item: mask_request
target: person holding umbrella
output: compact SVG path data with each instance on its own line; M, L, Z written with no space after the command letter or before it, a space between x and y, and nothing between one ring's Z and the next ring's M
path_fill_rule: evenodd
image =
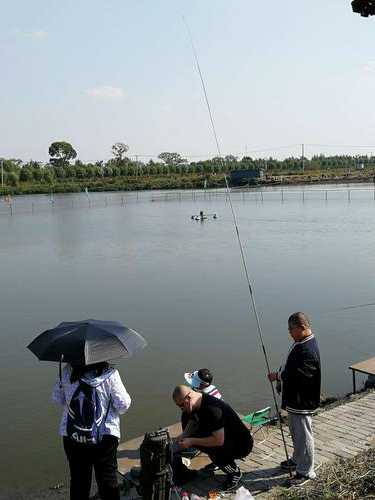
M120 494L117 482L117 449L120 437L120 415L126 412L130 407L131 399L121 380L120 376L117 370L103 362L92 365L83 366L67 364L63 370L62 379L57 381L53 389L52 396L53 401L64 406L59 430L63 440L64 449L69 463L70 473L70 500L89 500L92 478L92 470L94 469L100 497L104 500L120 500Z
M63 438L64 449L69 463L71 480L70 485L70 500L89 500L92 480L92 472L94 468L100 496L102 500L120 500L120 494L117 482L117 449L120 437L120 415L128 410L131 403L131 399L122 382L118 371L106 362L111 359L128 357L148 345L141 335L117 322L88 319L83 321L61 323L56 327L42 333L29 344L28 348L41 360L59 362L59 377L53 389L52 400L64 406L60 426L60 434ZM62 361L67 363L62 371Z

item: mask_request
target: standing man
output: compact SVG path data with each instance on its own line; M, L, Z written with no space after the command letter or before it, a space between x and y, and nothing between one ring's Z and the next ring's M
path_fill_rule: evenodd
M321 373L320 356L317 342L312 332L310 322L306 314L297 311L288 318L288 331L294 342L289 351L285 364L280 370L269 374L269 380L281 382L282 388L282 408L288 412L288 423L293 443L294 450L292 458L287 461L281 462L281 467L287 470L290 468L295 469L294 483L302 482L308 479L315 479L316 475L314 469L314 442L312 424L312 414L319 407L320 401Z
M253 442L251 434L234 410L227 404L221 400L209 395L195 391L183 384L175 388L172 396L175 403L182 411L182 426L184 430L177 440L180 450L195 447L208 455L212 462L205 470L215 470L215 465L227 474L223 489L228 490L236 488L242 476L241 472L234 459L245 458L252 450Z

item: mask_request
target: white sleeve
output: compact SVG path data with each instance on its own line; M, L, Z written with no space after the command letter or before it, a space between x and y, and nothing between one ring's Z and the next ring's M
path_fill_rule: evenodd
M52 401L58 404L64 405L65 403L65 399L64 392L62 388L60 388L60 380L58 379L55 384L53 388L52 395Z
M64 405L66 403L65 394L64 390L61 383L60 382L60 377L58 377L53 388L52 393L52 401L58 404ZM62 382L63 382L68 378L70 377L70 369L66 365L63 370L62 377Z
M131 398L122 382L121 378L117 369L111 377L111 399L113 407L121 414L125 413L129 408L131 404Z

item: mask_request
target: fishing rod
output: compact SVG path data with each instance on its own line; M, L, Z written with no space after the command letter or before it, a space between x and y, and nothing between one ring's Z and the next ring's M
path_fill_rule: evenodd
M258 334L266 366L268 378L270 382L274 404L277 416L287 462L289 464L289 456L278 404L274 387L272 382L269 378L271 372L268 358L259 317L255 300L254 288L253 288L249 274L239 229L236 216L232 202L227 176L224 175L227 193L240 251L242 263L246 278L250 299L251 306L256 320ZM197 69L202 86L205 100L215 141L219 157L221 157L221 152L218 138L205 84L193 38L186 19L183 17L184 22L188 33ZM292 478L292 470L290 464L289 467L289 474Z

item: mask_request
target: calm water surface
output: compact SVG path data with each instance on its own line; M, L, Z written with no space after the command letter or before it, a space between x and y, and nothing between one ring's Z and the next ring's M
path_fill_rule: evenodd
M4 209L0 217L0 301L1 313L0 388L2 416L0 430L0 488L13 488L21 475L24 487L48 486L60 481L66 473L65 461L57 431L60 411L50 403L51 388L57 375L57 365L39 361L24 347L40 332L60 322L90 318L119 320L143 333L150 346L134 358L117 364L126 386L133 398L132 408L122 420L123 440L176 421L179 413L169 399L172 388L182 382L185 371L205 366L210 367L226 400L244 412L270 402L271 398L253 315L249 308L249 299L228 203L222 195L182 198L158 193L129 198L126 204L75 208L70 195L60 197L52 210L45 197L24 197L15 202L26 209L9 217ZM271 363L276 369L282 360L289 343L286 325L287 316L298 309L309 312L321 347L323 367L323 392L331 395L342 394L351 390L351 379L347 365L375 354L374 330L375 306L340 311L345 306L375 302L375 205L372 191L353 188L349 198L346 191L330 191L326 202L323 186L314 192L306 191L304 199L300 188L265 191L263 195L236 194L233 198ZM190 215L200 210L218 213L218 219L201 223L190 220ZM33 203L33 214L27 209ZM95 195L103 203L103 195Z

